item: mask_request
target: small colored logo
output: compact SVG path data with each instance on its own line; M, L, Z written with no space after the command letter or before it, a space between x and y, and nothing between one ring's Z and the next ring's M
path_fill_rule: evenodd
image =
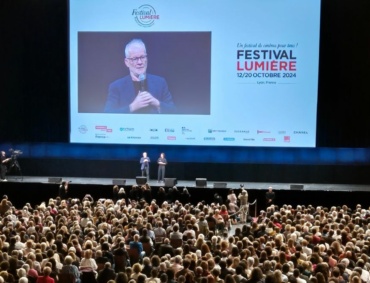
M263 134L270 133L270 131L258 130L257 129L257 134Z
M96 125L95 128L96 130L109 133L113 132L112 129L107 127L108 126L100 125Z
M88 130L87 126L85 125L80 125L78 129L81 134L86 134Z
M307 135L309 133L306 131L293 131L293 134L303 135Z
M234 130L234 133L244 134L248 134L251 132L248 130Z
M226 130L222 129L208 129L208 133L226 133Z
M120 127L120 131L134 131L134 128L124 127Z
M182 127L181 130L183 135L187 133L191 133L192 131L192 130L186 127Z
M144 4L137 8L138 9L133 9L132 14L137 24L143 27L149 27L153 26L156 20L159 20L159 16L153 6L146 4Z

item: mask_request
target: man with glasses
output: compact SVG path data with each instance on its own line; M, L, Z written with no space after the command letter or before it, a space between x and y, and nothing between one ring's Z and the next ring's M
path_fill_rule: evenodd
M130 74L111 83L109 87L109 92L105 107L105 112L112 113L148 113L152 114L169 113L174 113L175 107L165 79L161 77L147 73L148 57L145 45L141 39L133 39L125 46L125 57L124 61L129 70Z

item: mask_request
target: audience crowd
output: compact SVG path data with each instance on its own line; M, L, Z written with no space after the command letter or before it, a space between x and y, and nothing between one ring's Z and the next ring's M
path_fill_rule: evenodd
M229 191L227 198L211 203L204 202L192 203L190 194L186 189L180 190L175 187L167 191L163 187L159 191L156 200L152 199L150 186L146 185L142 187L135 186L126 194L125 189L114 186L112 198L95 200L88 194L82 199L67 198L65 194L33 206L28 203L22 208L15 208L7 196L3 196L0 207L0 282L16 282L123 283L280 283L284 282L299 283L370 283L370 220L370 211L360 205L352 209L345 205L336 207L302 205L293 207L288 204L279 207L270 202L254 217L248 217L246 223L241 223L239 198L233 190Z

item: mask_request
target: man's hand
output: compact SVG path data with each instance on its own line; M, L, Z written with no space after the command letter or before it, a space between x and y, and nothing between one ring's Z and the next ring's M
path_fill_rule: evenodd
M8 158L4 160L3 159L2 163L5 163L9 161L10 160L12 159L10 158Z
M130 110L130 112L134 112L142 108L152 105L158 108L160 107L160 102L155 98L148 92L146 91L142 91L144 92L139 92L139 93L134 100L129 106Z

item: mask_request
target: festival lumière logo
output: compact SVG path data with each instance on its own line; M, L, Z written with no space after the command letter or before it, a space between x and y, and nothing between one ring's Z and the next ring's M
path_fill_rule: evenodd
M132 14L134 17L137 24L143 27L150 27L154 24L155 20L159 20L159 16L151 5L145 4L136 9L133 9Z

